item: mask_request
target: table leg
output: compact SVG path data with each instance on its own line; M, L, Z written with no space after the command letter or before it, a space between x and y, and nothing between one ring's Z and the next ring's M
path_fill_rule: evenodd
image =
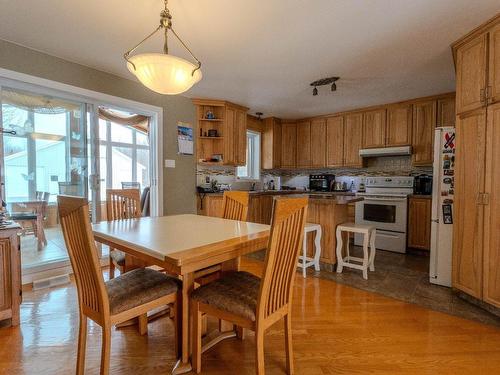
M194 273L188 273L183 275L182 286L182 301L179 302L182 304L182 331L181 333L182 337L181 358L176 364L171 374L183 374L191 371L190 355L189 330L190 326L189 315L189 297L194 288Z

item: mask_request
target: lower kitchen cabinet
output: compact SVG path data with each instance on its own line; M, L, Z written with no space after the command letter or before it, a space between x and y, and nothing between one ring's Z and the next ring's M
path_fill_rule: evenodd
M414 197L409 197L408 224L408 232L407 247L412 248L426 250L430 250L431 234L431 219L432 199L429 197Z
M218 195L214 194L207 194L202 200L198 194L197 201L197 211L199 215L202 215L216 217L221 217L222 213L223 196L222 194Z

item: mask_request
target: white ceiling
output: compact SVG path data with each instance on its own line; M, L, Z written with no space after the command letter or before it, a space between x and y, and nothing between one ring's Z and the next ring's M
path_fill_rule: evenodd
M169 0L175 29L203 63L203 80L189 91L185 96L227 99L250 107L252 112L261 111L265 114L289 118L326 113L440 93L454 91L454 70L449 44L500 11L499 0L260 0ZM53 0L0 0L0 38L85 65L132 79L122 58L122 54L156 27L163 0L87 0L83 1ZM314 98L309 83L317 79L334 75L340 76L337 92L331 92L327 86L319 88L320 94ZM158 37L144 49L161 51L163 41ZM171 53L184 55L177 42L170 39Z

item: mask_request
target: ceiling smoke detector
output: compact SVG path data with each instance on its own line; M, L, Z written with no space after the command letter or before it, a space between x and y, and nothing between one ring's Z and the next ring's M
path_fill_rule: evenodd
M309 84L314 87L313 92L313 96L317 96L318 95L318 91L317 86L331 85L331 90L332 92L337 90L336 82L341 77L328 77L330 78L325 78L317 80Z

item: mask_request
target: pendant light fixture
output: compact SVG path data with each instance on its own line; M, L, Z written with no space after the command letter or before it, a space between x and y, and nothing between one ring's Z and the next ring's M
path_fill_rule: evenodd
M135 75L143 85L156 92L161 94L174 95L182 93L188 90L202 78L201 67L201 63L177 34L172 27L172 17L168 8L168 0L164 0L164 9L160 14L160 24L155 30L134 47L125 53L124 57L127 62L127 67L131 73ZM155 34L162 29L164 30L164 53L147 53L130 56L136 49ZM184 48L185 48L196 62L195 64L184 59L168 54L168 31L171 31Z

